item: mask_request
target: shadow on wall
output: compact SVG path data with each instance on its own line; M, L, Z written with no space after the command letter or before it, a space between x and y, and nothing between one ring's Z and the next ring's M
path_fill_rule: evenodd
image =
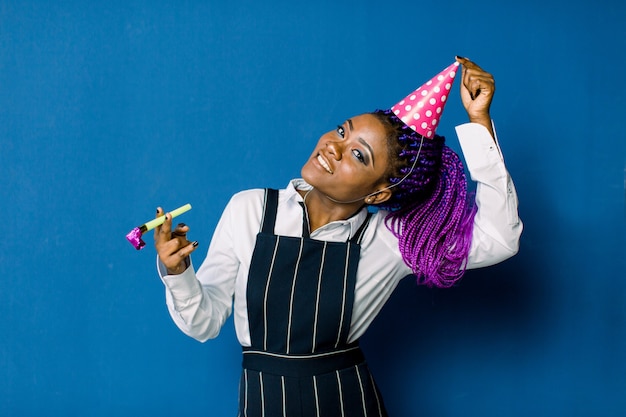
M453 414L486 411L487 403L502 411L508 404L522 401L520 390L536 378L535 371L551 338L550 333L553 324L545 313L552 308L549 284L544 271L537 266L548 265L549 252L542 246L551 244L543 239L541 228L533 225L533 219L541 219L541 224L558 225L557 217L545 209L547 199L534 195L532 213L522 213L525 229L521 242L520 252L514 257L502 263L491 267L468 271L458 285L447 290L417 286L412 276L403 280L361 341L362 346L382 392L390 415L442 415L442 407L455 410ZM495 405L492 396L496 392L501 396L499 405Z
M403 280L361 341L362 346L382 392L390 415L527 415L535 410L528 396L553 402L553 410L559 410L560 403L549 396L562 388L551 386L558 382L568 385L568 381L552 376L551 361L558 357L561 346L557 329L563 324L563 312L558 310L562 303L559 284L570 277L558 277L560 265L568 259L562 253L564 244L572 244L570 219L560 213L556 198L565 191L553 189L555 180L545 182L552 168L544 163L545 151L528 145L523 140L526 127L508 127L514 133L506 144L505 155L515 155L514 164L509 166L515 180L520 202L520 213L524 226L519 254L504 262L487 268L468 271L457 286L447 289L433 289L415 285L414 276ZM555 151L553 163L562 163L565 156ZM574 364L561 362L561 372ZM536 120L546 117L539 113Z
M536 333L544 330L538 323L540 319L536 306L542 296L532 286L531 272L524 270L522 258L515 258L505 263L477 271L468 271L459 286L448 289L432 289L417 286L413 277L407 277L400 284L379 316L362 339L362 344L381 389L391 415L406 415L409 410L427 415L441 415L441 402L456 399L463 403L463 397L471 395L480 386L488 385L501 380L503 367L522 366L529 353L528 341L544 338Z

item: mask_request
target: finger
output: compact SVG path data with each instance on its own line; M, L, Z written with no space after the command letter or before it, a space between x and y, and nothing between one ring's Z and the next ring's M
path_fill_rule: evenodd
M489 73L482 71L467 69L463 74L463 78L465 82L474 80L478 80L483 81L486 83L494 84L495 82L493 76Z
M461 96L463 102L466 107L469 102L474 100L475 97L473 92L469 88L469 82L468 84L469 76L468 70L473 64L469 59L460 56L456 56L456 61L461 64L461 84L460 88Z
M465 69L464 74L477 75L481 75L493 78L491 74L481 68L477 65L476 64L470 63L471 64L463 65L464 71Z
M482 71L482 68L475 63L469 59L464 57L458 56L456 56L456 61L460 63L464 68L471 69L475 69L481 71Z
M167 255L160 256L162 263L170 270L179 270L181 265L190 254L196 249L198 245L197 241L193 242L187 242L187 244L180 248L177 243L174 245L170 245L168 242L168 249L175 248L177 249ZM179 273L182 272L183 268Z
M187 233L189 229L190 228L183 223L179 223L172 233L171 234L171 238L174 239L178 240L179 244L181 247L185 246L190 243L187 239Z
M176 238L165 241L156 243L156 248L159 256L162 262L169 267L178 264L180 260L180 256L178 254L179 251L190 243L185 239L180 240Z
M187 238L186 234L177 234L176 232L172 232L172 240L176 241L178 244L178 248L176 249L186 246L191 242L187 240Z
M189 230L189 227L183 223L179 223L176 227L172 233L173 236L180 236L185 237Z
M157 241L161 243L169 241L171 238L171 223L172 219L170 213L165 213L164 215L165 219L163 223L159 228L158 232L156 236Z
M495 83L491 74L481 71L467 69L463 75L463 84L469 92L471 99L473 100L480 95L483 90L488 93L493 92Z
M189 241L184 237L179 237L170 240L161 246L159 252L163 254L164 257L181 256L177 254L184 248L193 243Z
M469 96L471 100L475 100L475 98L481 94L483 87L490 88L489 84L486 87L484 83L494 84L493 77L492 75L486 72L478 65L469 59L461 56L457 56L456 59L462 66L462 87L464 87L468 90ZM493 91L492 87L487 91ZM464 93L463 88L462 89L462 94Z
M178 252L179 256L183 258L187 257L194 251L195 251L198 246L198 241L193 241L195 242L190 242L179 251Z
M161 207L157 207L156 212L156 218L163 216L163 211ZM156 226L154 230L154 239L156 240L158 237L159 232L160 234L160 226Z

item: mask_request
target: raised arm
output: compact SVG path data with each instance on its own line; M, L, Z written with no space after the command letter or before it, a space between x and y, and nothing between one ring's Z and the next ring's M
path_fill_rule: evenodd
M516 254L519 248L519 241L523 226L518 214L518 200L514 184L506 168L490 114L490 107L495 90L495 82L493 76L468 59L457 57L458 62L463 64L461 90L461 98L471 123L459 126L456 129L471 179L477 183L476 196L477 213L475 217L472 241L467 268L476 268L496 264Z

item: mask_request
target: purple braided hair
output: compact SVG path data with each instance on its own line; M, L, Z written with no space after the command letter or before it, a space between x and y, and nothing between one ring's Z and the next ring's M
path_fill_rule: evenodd
M389 110L376 110L372 114L382 123L389 135L388 146L391 162L387 175L392 188L392 196L378 207L390 211L385 220L387 226L398 239L399 249L406 264L413 270L419 284L440 287L449 287L455 284L464 274L471 243L472 230L476 207L467 195L467 183L463 165L457 154L445 145L445 138L437 135L432 139L425 139L407 126Z

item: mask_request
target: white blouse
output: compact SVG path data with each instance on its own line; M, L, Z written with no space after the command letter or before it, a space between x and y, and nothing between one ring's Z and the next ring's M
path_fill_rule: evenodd
M160 276L165 285L167 306L173 320L184 333L202 342L217 336L224 323L234 310L234 322L238 339L242 346L250 346L246 298L246 288L249 269L263 210L264 189L253 189L235 194L226 207L216 228L205 259L197 272L192 265L180 275L168 275L163 265L157 261ZM477 182L476 197L477 213L475 217L471 247L467 268L477 268L496 264L516 254L523 226L517 211L518 203L515 187L507 170L498 144L484 127L478 124L468 123L456 128L466 164L472 180ZM362 239L349 341L355 341L364 333L395 289L400 279L412 273L411 269L403 262L396 237L389 231L384 222L387 211L378 211L372 217ZM298 191L312 188L301 179L294 179L284 190L280 190L275 233L284 236L302 237L302 199ZM346 242L355 233L366 217L367 209L363 208L358 214L346 220L332 222L314 231L309 237L317 240Z

